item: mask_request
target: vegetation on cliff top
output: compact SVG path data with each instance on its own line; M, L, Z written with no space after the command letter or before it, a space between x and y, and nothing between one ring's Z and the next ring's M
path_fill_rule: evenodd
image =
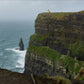
M73 15L78 14L84 13L84 11L79 11L81 12L59 12L53 13L55 12L47 13L40 13L37 18L37 19L42 20L47 19L48 18L49 20L49 17L53 19L60 20L67 20L69 16L70 15L75 14Z
M39 56L43 56L46 57L51 60L58 60L60 58L61 54L55 50L50 48L46 46L37 47L35 46L31 46L29 47L27 52L31 51L39 55Z
M62 13L43 13L39 14L37 19L40 18L38 19L42 20L46 18L46 19L50 17L50 18L58 20L65 20L69 18L67 18L70 14L74 14L71 12L64 13L60 12Z

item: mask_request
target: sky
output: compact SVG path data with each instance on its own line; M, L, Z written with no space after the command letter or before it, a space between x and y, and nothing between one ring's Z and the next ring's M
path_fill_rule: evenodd
M84 10L84 0L0 0L0 21L27 21L32 20L34 21L39 13L41 13L46 12L48 9L52 12L75 12Z

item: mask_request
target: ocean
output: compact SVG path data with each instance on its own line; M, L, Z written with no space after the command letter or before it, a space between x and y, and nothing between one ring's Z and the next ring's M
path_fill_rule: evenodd
M28 44L30 36L34 33L34 23L31 21L27 21L21 22L17 21L19 22L10 21L12 22L0 22L0 68L6 69L16 72L23 73L24 71L25 57L26 51L28 47ZM24 51L16 50L17 47L18 49L19 45L19 41L21 37L22 37L24 44L25 49Z

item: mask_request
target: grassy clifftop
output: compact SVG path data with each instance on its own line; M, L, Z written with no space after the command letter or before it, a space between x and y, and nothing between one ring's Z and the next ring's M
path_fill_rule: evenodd
M69 20L69 17L71 17L72 19L75 19L75 15L84 14L84 11L80 11L80 12L57 12L57 13L53 13L51 12L51 13L41 13L38 15L37 19L39 19L39 20L49 19L50 17L51 19L56 19L56 20ZM74 15L74 18L73 15ZM72 17L73 17L73 18Z
M62 20L68 19L67 18L70 14L74 14L69 12L67 13L42 13L38 15L39 19L41 20L45 19L46 16L46 20L48 17L48 20L50 16L51 19ZM65 18L65 16L66 16L66 17ZM38 18L37 17L37 19L38 19Z

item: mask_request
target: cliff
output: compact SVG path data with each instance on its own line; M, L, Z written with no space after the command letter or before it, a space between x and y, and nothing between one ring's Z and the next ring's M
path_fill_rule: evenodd
M51 48L56 50L62 54L66 55L68 54L72 56L73 57L75 57L76 55L77 59L82 60L84 60L84 52L83 54L84 50L84 17L83 19L84 15L84 12L79 12L77 13L45 13L39 14L35 22L35 35L32 36L30 41L30 45L41 46L49 46ZM74 47L79 46L76 48Z
M35 34L30 37L29 46L29 47L26 54L25 61L25 73L28 74L33 73L39 75L46 73L50 76L62 76L71 79L75 78L74 77L79 71L81 67L84 67L84 13L82 10L81 12L73 13L43 13L39 14L35 22ZM82 60L83 61L78 61L78 60Z

